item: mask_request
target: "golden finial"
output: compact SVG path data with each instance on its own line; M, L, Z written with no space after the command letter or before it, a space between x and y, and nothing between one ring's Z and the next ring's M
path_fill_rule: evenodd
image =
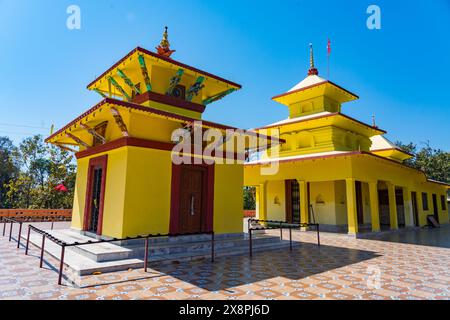
M170 44L168 40L168 28L166 25L165 30L163 34L163 38L160 43L160 46L163 48L169 48L170 46Z
M316 67L315 69L314 62L314 58L313 47L312 43L309 44L310 50L310 67L308 71L308 75L318 75L318 71Z
M161 41L159 46L157 47L156 48L159 55L169 58L171 55L171 54L175 52L175 50L170 50L170 43L168 39L168 28L166 25L162 40Z

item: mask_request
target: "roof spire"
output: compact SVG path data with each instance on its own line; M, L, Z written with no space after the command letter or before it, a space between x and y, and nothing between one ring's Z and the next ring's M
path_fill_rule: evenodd
M168 39L168 28L166 25L163 35L163 37L158 47L156 47L158 54L165 57L169 58L175 51L170 49L170 43Z
M308 71L308 76L313 75L317 75L319 74L317 68L315 68L314 63L314 58L313 47L312 43L309 44L310 48L310 67Z

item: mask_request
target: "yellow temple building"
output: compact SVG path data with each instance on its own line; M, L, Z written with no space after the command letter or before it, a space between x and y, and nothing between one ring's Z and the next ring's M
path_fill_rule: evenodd
M88 89L100 94L104 99L45 140L64 149L75 151L78 166L73 208L72 229L79 230L88 235L121 238L147 234L172 234L202 232L229 233L242 233L243 183L243 161L235 161L229 164L219 164L214 162L220 156L213 154L209 157L212 163L175 164L172 158L175 145L172 135L177 129L192 129L196 121L200 121L201 131L213 128L223 132L237 128L202 120L202 114L208 105L241 88L238 84L179 62L173 59L166 28L163 39L155 52L137 47L88 85ZM204 146L200 144L200 148L183 155L193 159L204 158ZM223 143L220 147L228 158L237 159L239 155L230 152Z
M342 103L359 99L357 95L328 80L321 78L314 64L314 57L311 45L310 67L307 77L287 92L273 97L273 100L287 107L289 111L289 118L257 129L254 131L273 134L275 130L286 143L268 149L263 155L246 163L244 167L244 185L256 187L257 217L261 219L277 220L299 223L318 222L321 226L321 230L344 232L353 235L365 230L377 232L383 229L396 229L408 226L422 226L427 224L427 216L432 215L441 224L448 223L449 217L446 206L446 192L450 185L428 179L423 172L407 166L402 162L412 156L384 137L385 131L374 125L366 124L342 113ZM275 164L279 167L274 174L263 174L262 169Z

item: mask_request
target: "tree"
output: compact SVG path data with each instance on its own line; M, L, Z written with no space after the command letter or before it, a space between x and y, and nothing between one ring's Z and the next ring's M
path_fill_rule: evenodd
M256 201L255 197L256 195L256 191L254 187L244 187L244 210L255 210L256 206Z
M439 149L435 149L430 146L429 142L426 142L424 147L420 151L414 143L404 144L400 142L396 142L396 145L408 152L414 155L414 157L405 161L405 164L416 169L422 170L428 178L443 182L450 183L450 153Z
M16 208L28 208L32 209L45 208L71 208L72 204L75 181L75 170L76 166L73 162L73 156L68 152L51 145L46 145L43 140L42 136L36 135L25 139L13 153L15 160L19 165L21 170L16 179L10 181L7 186L7 194L8 206ZM62 192L56 189L59 184L63 184L67 188L67 192Z
M13 153L15 152L15 148L11 140L7 137L0 137L0 208L7 208L6 192L7 194L6 186L10 181L18 177L19 171L19 167L14 158Z

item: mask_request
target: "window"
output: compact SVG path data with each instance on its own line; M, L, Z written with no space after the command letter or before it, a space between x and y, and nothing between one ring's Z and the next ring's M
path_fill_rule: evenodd
M441 209L445 211L446 209L446 197L443 195L441 195Z
M429 210L428 201L428 197L427 193L422 192L424 193L422 193L422 198L423 210L425 211Z

